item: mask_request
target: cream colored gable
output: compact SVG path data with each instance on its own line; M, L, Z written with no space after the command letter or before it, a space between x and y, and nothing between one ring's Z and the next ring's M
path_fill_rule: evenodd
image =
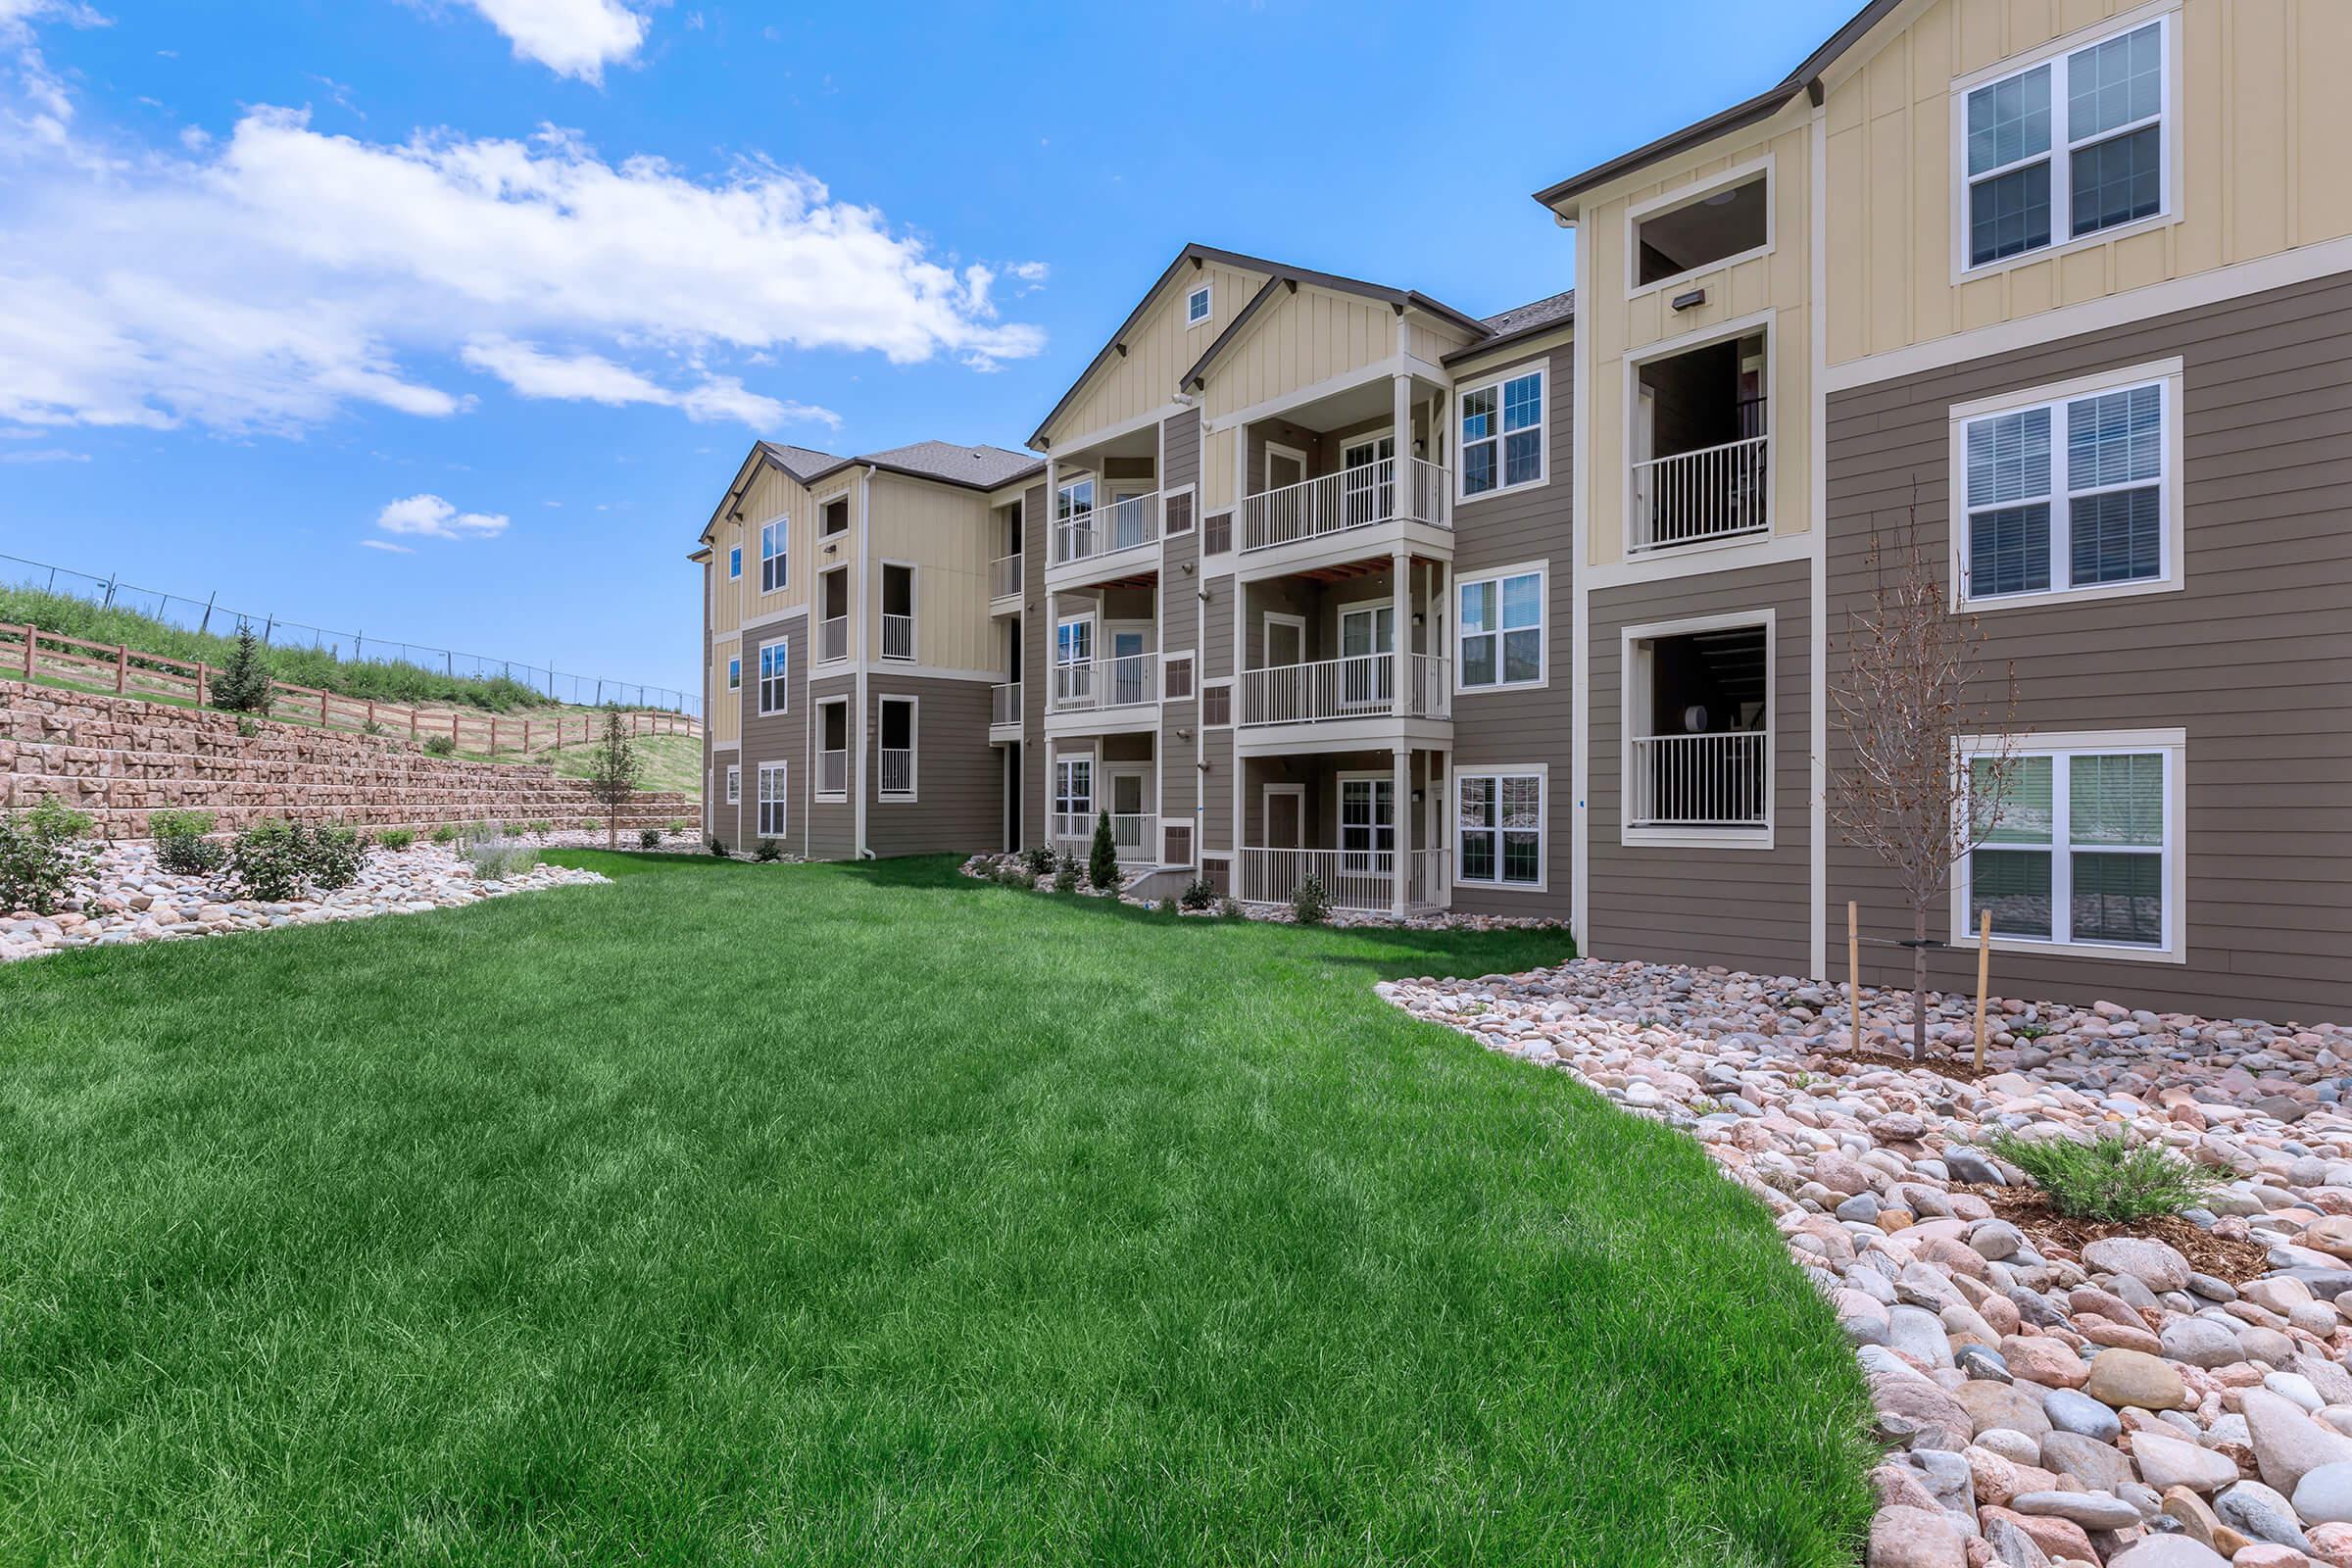
M1266 274L1204 260L1200 269L1186 269L1171 280L1146 316L1121 339L1127 351L1123 357L1115 353L1042 434L1054 449L1066 450L1085 445L1096 432L1141 418L1172 402L1182 377L1266 281ZM1204 283L1211 289L1210 314L1204 322L1189 325L1185 319L1187 297Z
M1202 412L1212 420L1395 359L1399 350L1399 316L1388 303L1301 282L1295 291L1281 287L1208 370L1202 396ZM1469 332L1449 325L1436 326L1418 315L1405 317L1405 350L1433 365L1444 355L1469 341Z

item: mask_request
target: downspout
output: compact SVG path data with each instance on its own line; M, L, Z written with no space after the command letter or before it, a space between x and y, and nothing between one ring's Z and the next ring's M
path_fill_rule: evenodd
M876 470L868 464L858 478L858 506L861 543L858 571L858 655L855 679L855 717L852 725L856 748L854 831L855 858L864 860L876 858L866 840L867 791L867 665L872 654L872 624L875 609L869 598L873 545L873 528L870 506L870 482Z

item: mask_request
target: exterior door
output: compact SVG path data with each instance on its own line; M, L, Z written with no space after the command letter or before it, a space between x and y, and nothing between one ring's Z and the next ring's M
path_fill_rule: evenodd
M1115 844L1122 857L1131 857L1144 849L1145 778L1141 772L1123 771L1108 775L1106 781Z
M1306 476L1303 457L1297 453L1269 446L1265 452L1266 486L1267 490L1279 490L1303 482Z
M1393 694L1395 662L1392 656L1395 649L1395 620L1393 604L1347 609L1341 614L1341 645L1343 657L1342 700L1348 709L1386 708Z
M1304 625L1298 620L1269 616L1264 623L1265 664L1270 667L1297 664L1303 662Z
M1286 788L1268 788L1264 798L1264 843L1271 849L1297 849L1302 847L1302 819L1303 794L1300 788L1294 786Z
M1091 829L1093 818L1093 761L1091 757L1056 759L1054 766L1054 832L1060 836L1074 836Z
M1112 687L1111 704L1118 706L1141 704L1149 697L1144 656L1146 637L1142 630L1112 630L1110 634L1112 662L1110 671Z
M1056 628L1053 692L1057 706L1087 706L1092 696L1094 622L1090 617L1061 621Z
M1359 526L1395 515L1396 439L1394 433L1348 444L1343 451L1343 477L1345 515L1348 526Z

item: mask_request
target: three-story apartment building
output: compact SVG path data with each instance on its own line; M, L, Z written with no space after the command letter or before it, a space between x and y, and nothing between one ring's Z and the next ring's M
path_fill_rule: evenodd
M1193 245L1171 262L1017 454L931 445L856 461L762 446L708 529L713 831L737 845L777 826L798 854L1081 846L1104 809L1128 862L1277 902L1312 871L1344 908L1565 915L1588 953L1827 975L1851 898L1882 935L1908 936L1886 872L1832 828L1827 784L1843 762L1829 712L1845 621L1868 592L1874 549L1918 539L1985 632L1987 707L2015 669L2022 764L1996 839L1962 864L1939 939L1991 912L2005 987L2034 995L2121 995L2216 1013L2352 1015L2352 266L2351 103L2327 78L2352 60L2352 7L2320 0L1875 0L1788 76L1753 98L1538 194L1574 234L1574 290L1483 319L1417 293ZM800 740L723 684L797 624L850 640L832 662L785 665L835 710ZM842 505L851 530L771 591L728 574L770 524ZM911 655L891 616L952 617L954 646ZM920 752L923 810L882 788L902 752ZM849 772L846 788L810 793L807 758ZM827 569L844 578L812 621L802 597Z

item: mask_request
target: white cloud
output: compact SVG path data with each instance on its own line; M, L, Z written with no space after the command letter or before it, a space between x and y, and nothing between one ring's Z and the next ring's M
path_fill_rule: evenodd
M47 425L183 426L293 434L363 403L435 418L464 412L474 400L444 385L434 363L450 356L502 378L520 396L651 405L767 430L797 419L835 423L832 413L748 388L739 374L781 350L844 350L911 365L947 355L981 368L1040 352L1041 330L1000 318L991 267L953 264L871 209L839 201L812 175L752 161L722 178L700 178L655 158L608 161L573 134L548 128L526 142L425 132L400 144L319 134L297 110L254 108L220 140L122 149L71 131L71 122L0 86L0 158L9 165L0 289L0 419Z
M630 61L644 41L648 19L615 0L470 0L471 6L509 39L517 58L535 60L559 74L601 83L604 66Z
M511 525L509 515L462 512L439 495L424 493L395 501L382 508L375 525L384 532L397 535L456 540L495 537Z
M92 460L88 454L56 448L0 450L0 464L35 464L65 462L86 464ZM7 432L13 436L17 432Z
M415 554L412 547L385 540L368 538L359 541L363 547L389 553L404 554Z

